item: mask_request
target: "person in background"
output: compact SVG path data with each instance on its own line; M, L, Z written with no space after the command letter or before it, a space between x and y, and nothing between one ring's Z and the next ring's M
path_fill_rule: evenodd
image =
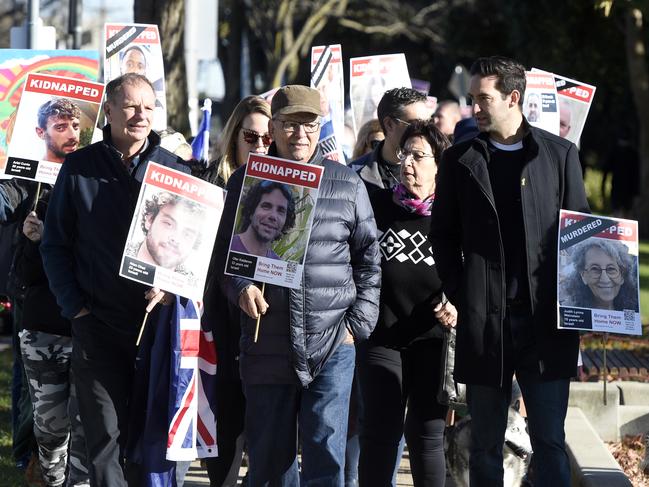
M453 137L456 124L462 119L462 117L459 104L453 100L445 100L438 103L435 113L433 115L433 121L438 129L453 142Z
M365 183L369 192L382 188L390 188L399 182L399 161L396 154L399 147L401 137L407 127L416 120L427 120L432 116L432 111L427 104L427 96L410 88L395 88L385 92L380 101L377 108L377 114L380 125L385 136L385 140L377 145L373 151L351 162L350 167L358 173Z
M217 349L218 360L216 397L217 409L217 440L219 455L205 460L211 487L218 487L235 485L242 459L245 403L239 371L240 310L228 302L218 283L216 274L212 273L208 277L205 295L205 309L203 317L204 322L210 323ZM250 153L266 154L271 143L271 139L268 133L268 124L271 118L270 105L263 98L256 96L249 96L239 102L226 123L220 140L217 146L218 161L210 165L199 177L224 188L232 173L239 167L245 164Z
M71 368L72 342L70 320L63 317L49 286L39 250L45 215L51 189L45 189L42 193L35 211L30 212L23 224L23 235L17 253L16 272L26 287L24 300L23 329L20 333L20 346L33 408L34 432L38 446L39 461L43 478L47 486L89 486L89 478L85 440L79 414L76 393Z
M212 163L203 173L198 176L220 187L224 188L231 174L239 167L246 163L250 153L266 154L272 141L268 131L268 123L271 117L270 106L263 98L256 96L248 96L239 102L226 123L217 147L217 161Z
M353 160L357 159L362 156L371 152L377 147L379 143L385 139L385 136L378 119L371 119L360 127L352 155Z
M371 200L380 237L382 277L379 321L369 340L358 345L358 375L362 399L359 477L361 486L385 486L391 484L401 438L404 433L408 445L413 479L415 487L443 487L445 482L444 432L448 407L438 403L436 398L442 373L440 369L444 329L456 326L457 313L454 306L445 298L432 256L430 243L431 209L435 196L435 179L438 161L449 142L432 121L411 123L402 136L399 153L401 164L400 183L392 189L383 189L372 193Z

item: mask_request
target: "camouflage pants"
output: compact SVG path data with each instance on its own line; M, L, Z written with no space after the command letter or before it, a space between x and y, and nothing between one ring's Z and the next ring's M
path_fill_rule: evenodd
M72 372L70 364L72 349L72 338L37 331L23 330L20 334L20 346L32 401L34 422L34 432L38 445L39 460L46 485L53 487L64 486L89 486L89 477L87 466L85 440L80 420L75 392L71 377ZM68 476L66 485L66 468Z

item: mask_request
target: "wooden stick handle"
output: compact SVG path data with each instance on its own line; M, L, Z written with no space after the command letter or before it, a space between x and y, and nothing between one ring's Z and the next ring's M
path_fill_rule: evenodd
M37 185L37 188L34 202L33 211L36 211L38 202L39 200L41 188L41 182L39 181Z
M136 342L136 346L139 346L143 333L146 323L148 318L149 312L145 312L144 318L141 325L138 337Z
M257 343L258 339L259 329L260 329L261 313L258 313L258 317L256 321L256 324L254 338L254 343ZM265 290L265 282L264 282L261 289L262 297L263 297Z

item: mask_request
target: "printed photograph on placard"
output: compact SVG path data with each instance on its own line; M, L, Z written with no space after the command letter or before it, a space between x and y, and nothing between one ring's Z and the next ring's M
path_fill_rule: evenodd
M560 119L559 114L558 97L553 75L542 71L528 71L526 74L526 88L523 103L523 113L529 123L534 126L541 128L559 136Z
M18 105L28 73L38 73L92 81L97 81L99 73L99 55L97 51L83 50L40 50L18 49L0 49L0 106L0 178L9 177L4 175L9 142L14 131Z
M27 77L20 101L12 136L8 150L8 159L5 169L5 175L39 181L50 184L54 183L66 155L90 144L96 125L104 89L103 84L69 78L32 73Z
M563 76L553 73L554 79L559 101L559 114L560 118L559 135L574 143L579 147L580 143L580 139L596 90L595 86ZM547 73L547 72L536 68L532 68L532 72L538 72Z
M557 294L559 309L559 328L637 335L642 335L639 302L638 254L638 227L636 221L561 210L560 219Z
M255 154L250 154L237 210L233 233L231 238L225 273L249 278L259 281L287 287L299 287L310 235L323 167Z
M223 190L200 179L150 162L143 182L129 232L123 256L120 275L188 298L202 299L208 268L204 263L209 262L223 206Z
M379 102L385 92L389 89L403 87L411 88L411 82L404 53L395 54L370 56L350 59L350 100L353 117L354 131L357 134L363 124L372 119L377 118L376 110Z
M112 80L126 73L135 73L145 76L153 85L156 95L156 106L154 116L154 130L162 130L167 128L165 75L160 37L157 25L149 24L133 24L111 23L105 25L104 75L107 83Z

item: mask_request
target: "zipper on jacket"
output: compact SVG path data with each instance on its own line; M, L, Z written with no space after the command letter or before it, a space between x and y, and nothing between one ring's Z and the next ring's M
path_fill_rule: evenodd
M472 178L476 181L479 188L490 204L494 212L498 230L501 272L501 296L500 321L500 336L501 340L500 347L500 387L503 388L504 378L504 328L503 324L506 307L506 300L505 296L506 292L502 292L504 290L506 290L506 285L504 269L504 254L502 238L500 228L500 224L495 203L483 187L478 181L471 169L469 169Z

